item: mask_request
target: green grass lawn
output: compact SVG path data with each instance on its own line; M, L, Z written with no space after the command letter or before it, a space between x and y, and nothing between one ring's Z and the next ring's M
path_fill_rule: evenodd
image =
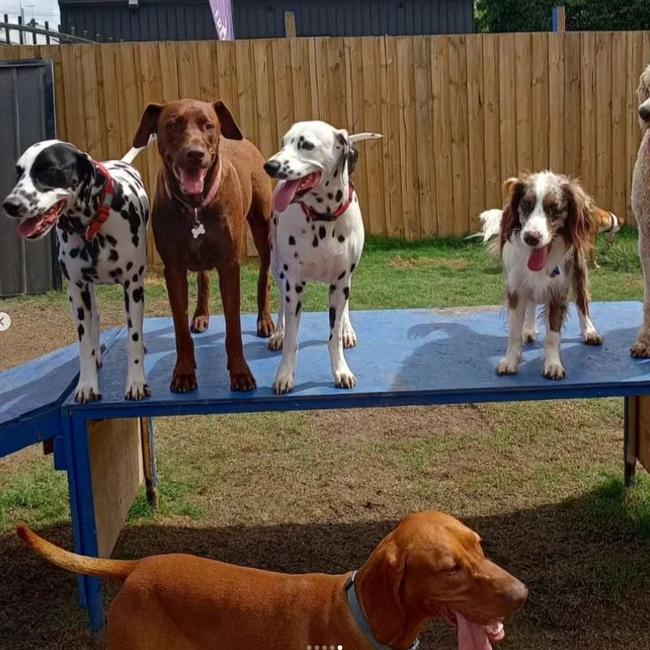
M237 563L287 571L344 571L356 567L398 518L410 510L442 509L461 518L482 533L489 554L527 583L532 596L524 611L507 627L508 639L503 647L530 650L650 647L650 632L643 614L650 606L650 481L643 475L632 492L622 488L622 399L602 399L445 407L169 418L157 419L161 506L153 513L140 493L115 552L116 557L134 557L156 552L192 552ZM74 579L28 554L14 539L12 529L18 521L28 521L58 543L70 546L70 529L65 474L51 470L51 460L33 449L0 460L0 648L84 648L88 642L83 614L76 607ZM411 243L370 239L353 283L352 309L471 306L502 303L504 289L498 265L476 241L452 240ZM74 339L64 293L4 300L1 309L16 316L0 370ZM644 292L634 231L625 230L612 245L599 241L597 258L601 266L591 274L593 300L639 300ZM99 302L105 326L122 324L122 298L116 286L99 289ZM153 272L147 285L147 316L170 314L163 281ZM439 623L425 635L423 650L454 648L453 634ZM256 265L247 262L243 272L243 311L254 311ZM326 309L326 287L308 287L305 304L308 310ZM212 313L220 312L220 302L213 282Z
M372 309L471 306L502 303L504 292L498 260L487 253L484 246L476 240L451 239L409 242L371 237L367 241L362 260L354 276L351 303L353 309ZM636 231L624 228L612 246L601 238L598 243L597 256L601 268L593 270L591 277L593 300L626 300L642 298L643 284L637 250ZM169 311L164 283L155 271L150 276L146 294L148 315L167 315ZM20 297L4 301L8 309L36 308L60 304L67 307L65 293L52 292L44 295ZM246 261L242 275L242 312L255 312L255 284L257 280L257 270L255 261ZM304 303L306 310L324 310L327 304L327 287L309 284ZM102 286L98 290L100 305L122 310L122 296L118 287ZM222 312L215 278L212 288L211 303L212 314ZM196 286L192 280L191 290L194 297Z

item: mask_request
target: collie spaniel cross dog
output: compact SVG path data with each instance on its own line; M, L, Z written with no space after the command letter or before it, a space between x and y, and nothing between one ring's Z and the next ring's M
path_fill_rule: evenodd
M560 358L560 334L570 296L575 301L580 321L582 340L589 345L600 345L603 341L589 317L588 273L586 260L591 244L589 235L593 225L589 199L577 181L548 171L506 180L507 203L503 211L488 211L481 216L485 241L495 234L500 234L500 249L506 283L509 312L508 350L497 366L497 374L517 374L524 342L531 342L535 336L535 306L544 305L546 325L543 375L550 379L563 379L566 373Z

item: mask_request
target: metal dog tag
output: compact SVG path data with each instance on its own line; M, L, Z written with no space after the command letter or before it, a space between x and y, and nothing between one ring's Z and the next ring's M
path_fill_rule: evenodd
M192 235L194 239L197 239L206 232L204 225L199 221L198 216L198 210L195 209L194 212L195 220L194 225L191 230Z
M192 235L194 239L197 239L206 232L204 225L202 223L198 222L191 230Z

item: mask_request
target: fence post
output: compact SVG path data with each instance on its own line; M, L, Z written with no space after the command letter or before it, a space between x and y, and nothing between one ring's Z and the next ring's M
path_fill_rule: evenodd
M5 29L6 41L8 45L11 44L11 40L9 26L9 18L8 14L4 14L4 22L6 26Z
M23 30L19 28L23 26L23 21L22 16L19 16L17 20L18 20L19 30L19 41L20 45L24 45L24 37Z
M285 29L285 37L290 38L296 38L296 30L295 15L293 11L284 11Z
M553 32L560 33L564 33L566 30L566 10L564 6L555 6L552 11L552 28Z
M45 21L44 23L45 29L48 33L46 35L46 44L50 45L49 44L51 43L49 21Z

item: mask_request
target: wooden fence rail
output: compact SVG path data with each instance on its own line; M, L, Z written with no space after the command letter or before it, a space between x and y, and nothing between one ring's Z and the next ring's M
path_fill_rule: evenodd
M502 180L521 171L548 168L578 176L600 205L633 220L629 203L631 176L641 133L636 120L638 76L650 59L650 32L583 33L417 37L309 38L224 42L191 42L7 47L0 49L0 59L44 57L54 59L58 134L100 159L121 156L129 147L143 107L149 102L189 96L209 100L221 98L232 108L245 132L267 156L276 150L281 135L297 120L322 119L353 131L376 131L385 134L380 143L364 144L356 177L369 233L410 239L466 234L477 227L477 216L484 208L500 206ZM159 161L153 150L138 161L148 187L152 189Z

